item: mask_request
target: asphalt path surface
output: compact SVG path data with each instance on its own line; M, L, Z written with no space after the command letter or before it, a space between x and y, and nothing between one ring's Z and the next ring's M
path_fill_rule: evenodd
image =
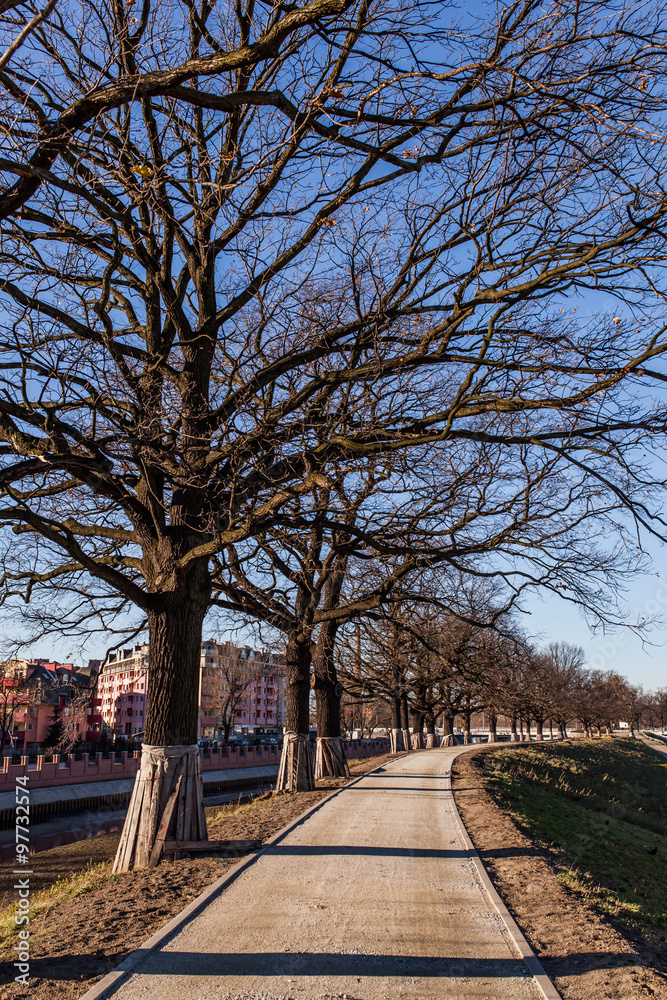
M667 744L662 741L640 734L639 736L640 740L662 755L663 757L667 758Z
M325 1000L344 998L359 1000L545 1000L521 958L504 923L483 886L461 830L449 786L449 773L456 750L441 749L412 754L395 760L340 791L279 840L265 848L230 885L212 896L209 903L158 948L149 952L107 995L122 1000Z

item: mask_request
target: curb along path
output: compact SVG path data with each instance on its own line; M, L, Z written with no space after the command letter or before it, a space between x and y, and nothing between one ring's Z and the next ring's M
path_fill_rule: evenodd
M545 1000L559 997L494 892L462 826L450 790L450 764L460 749L412 753L368 774L327 799L227 877L124 963L126 971L111 975L85 994L85 1000L260 1000L325 1000L345 995L352 1000Z

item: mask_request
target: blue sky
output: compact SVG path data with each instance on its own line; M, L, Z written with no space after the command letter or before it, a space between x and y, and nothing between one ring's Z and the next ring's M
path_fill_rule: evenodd
M655 621L642 640L627 627L593 633L576 607L555 595L534 596L524 601L524 610L530 614L521 616L521 624L526 631L537 638L540 645L553 641L564 641L584 647L588 667L605 670L615 670L634 684L640 684L649 690L667 686L667 551L664 545L656 542L651 548L653 563L652 572L636 577L626 591L623 602L628 611L627 620L634 621L644 617Z

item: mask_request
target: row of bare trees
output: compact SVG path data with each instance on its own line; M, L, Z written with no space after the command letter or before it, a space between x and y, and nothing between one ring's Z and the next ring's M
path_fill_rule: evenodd
M532 737L542 741L547 727L551 738L565 739L568 726L583 729L587 736L615 731L623 721L634 733L637 728L656 725L664 728L667 715L667 690L647 693L615 672L586 669L583 649L564 642L553 643L539 650L501 613L490 626L488 612L477 615L479 624L439 613L431 607L403 601L356 628L353 642L342 643L339 651L341 676L345 683L347 719L367 718L390 731L393 751L433 747L436 722L441 726L445 745L452 745L455 722L463 729L464 743L471 743L473 716L483 715L490 743L496 741L498 718L502 716L514 743Z
M287 648L287 729L281 782L290 790L309 786L307 731L312 677L323 740L332 740L322 766L338 766L340 688L333 655L338 630L385 607L415 571L443 567L453 579L496 580L506 609L529 587L550 588L608 621L614 582L641 562L638 531L662 532L660 481L649 454L665 430L665 410L655 395L664 380L665 144L663 121L667 19L662 3L519 1L473 14L390 0L314 0L301 4L144 0L140 10L118 0L53 6L25 35L17 21L24 7L2 7L5 52L22 35L2 71L0 231L0 469L3 611L20 619L21 637L149 632L151 664L146 713L146 745L136 799L119 850L120 867L133 865L135 843L148 853L175 788L182 841L206 837L194 754L202 624L211 611L252 620L280 634ZM454 586L440 591L441 611L467 619Z

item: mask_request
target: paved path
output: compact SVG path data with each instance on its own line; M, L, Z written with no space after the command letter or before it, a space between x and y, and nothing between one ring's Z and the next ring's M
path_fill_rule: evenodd
M667 758L667 744L660 740L659 740L639 734L639 739L666 758Z
M320 1000L345 997L356 1000L545 1000L484 888L457 820L447 776L456 750L433 750L400 758L342 790L279 841L267 847L242 873L161 947L149 953L105 995L120 1000Z

